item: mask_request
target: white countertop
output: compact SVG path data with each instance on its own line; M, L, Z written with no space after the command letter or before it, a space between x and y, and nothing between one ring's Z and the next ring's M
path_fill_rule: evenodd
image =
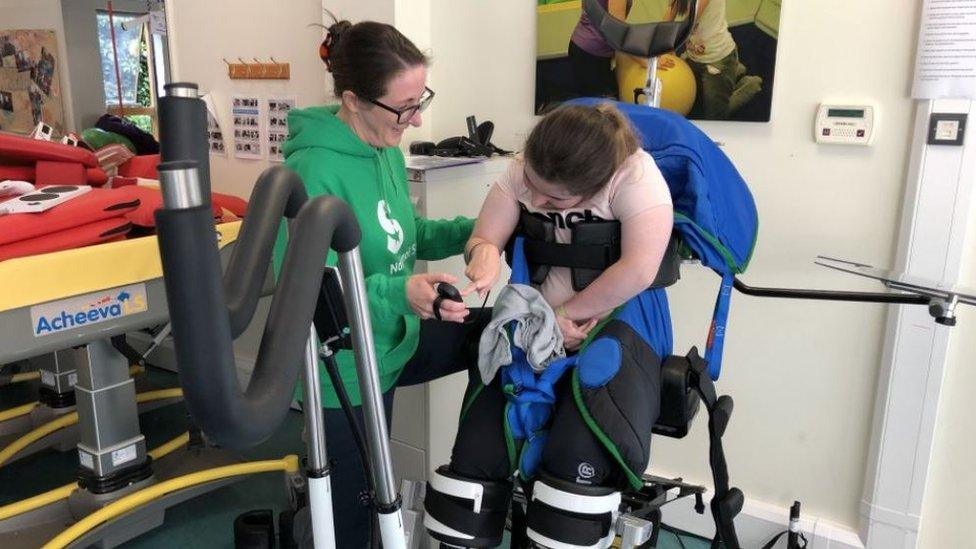
M410 167L412 157L408 155L405 159L407 165L408 179L412 181L436 182L483 176L490 176L502 173L512 160L511 156L496 156L473 163L433 168L420 169Z

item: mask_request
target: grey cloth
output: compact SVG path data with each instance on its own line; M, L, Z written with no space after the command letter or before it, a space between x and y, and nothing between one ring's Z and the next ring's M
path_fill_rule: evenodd
M534 371L541 372L554 360L565 357L565 353L563 337L556 323L555 314L540 292L531 286L519 284L508 284L501 290L493 306L492 318L483 332L479 344L478 365L483 383L487 385L491 382L500 367L512 363L511 347L507 326L512 320L516 323L512 335L515 345L525 351L528 362Z

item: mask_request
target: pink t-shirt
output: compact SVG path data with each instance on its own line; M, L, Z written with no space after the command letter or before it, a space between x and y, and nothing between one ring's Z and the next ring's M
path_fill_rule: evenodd
M567 210L540 209L532 206L531 193L525 182L524 159L520 156L516 157L509 168L495 186L506 195L512 198L529 211L543 214L556 224L555 235L557 243L571 243L571 227L579 220L618 220L622 222L636 215L658 206L672 206L669 188L651 156L643 150L639 150L625 160L604 188L592 197ZM551 306L556 307L573 297L577 293L572 289L570 269L565 267L552 267L541 288L542 294Z

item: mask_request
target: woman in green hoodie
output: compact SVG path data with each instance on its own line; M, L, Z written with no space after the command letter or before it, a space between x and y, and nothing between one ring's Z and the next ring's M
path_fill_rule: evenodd
M426 86L428 60L415 45L392 26L373 22L350 23L344 20L331 26L319 52L334 80L335 95L341 104L294 110L289 114L289 137L283 147L286 165L301 175L309 196L328 194L344 199L354 211L362 228L361 252L380 377L389 424L395 387L421 383L465 369L476 360L477 339L488 317L457 302L443 301L439 311L442 320L434 319L435 285L440 282L456 283L455 277L445 273L412 273L415 260L437 260L460 254L473 228L473 220L460 217L450 220L429 220L416 216L409 196L404 159L399 147L406 126L421 126L421 114L435 94ZM336 394L326 375L322 375L322 391L325 404L327 451L333 463L332 484L338 547L364 548L370 525L368 510L359 503L359 493L366 489L366 482L349 426L338 405ZM352 352L340 351L337 356L342 382L358 412L360 396ZM280 268L288 235L283 229L275 246L275 266ZM338 257L332 251L326 262L335 266ZM469 314L478 321L466 323Z

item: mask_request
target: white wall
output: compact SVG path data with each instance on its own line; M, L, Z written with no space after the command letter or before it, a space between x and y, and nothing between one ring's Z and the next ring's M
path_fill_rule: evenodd
M212 93L228 153L226 157L210 155L212 190L248 198L256 178L273 163L267 160L241 160L233 157L233 133L230 101L233 94L253 94L263 98L273 94L296 95L299 107L322 104L331 93L331 80L326 88L326 69L318 55L318 48L323 36L321 28L307 25L323 23L320 0L290 0L286 3L261 0L168 0L166 4L169 46L171 57L172 82L186 81L198 83L201 91ZM256 57L265 62L272 56L279 62L290 62L290 80L230 80L224 58L234 62L239 57L249 61ZM235 342L235 353L242 364L255 360L270 300L262 299L253 321L246 332Z
M499 0L491 2L453 2L449 0L431 0L431 42L433 62L430 84L438 95L432 107L434 115L431 131L435 139L468 134L464 119L473 113L480 120L492 120L495 124L494 142L503 149L513 149L521 146L535 118L533 112L535 56L535 3L521 0Z
M976 309L964 306L958 315L958 324L953 330L948 353L949 357L938 418L929 478L924 499L919 541L919 548L967 547L973 545L972 522L973 500L971 495L976 494L976 473L972 470L976 459L976 418L973 401L976 384L976 370L973 366L976 355ZM964 257L959 282L960 286L976 289L976 222L971 221L966 240L967 253Z
M432 38L432 26L431 0L394 0L394 17L392 23L423 52L428 56L432 56L431 42ZM410 128L405 132L401 147L406 151L411 141L431 140L433 135L434 117L442 103L448 104L453 102L453 98L441 94L432 82L429 86L438 94L431 106L422 116L423 122L420 128ZM436 58L431 58L432 63L437 64ZM430 78L436 72L432 68Z
M919 4L913 0L849 2L831 0L817 3L793 2L784 5L771 122L767 124L709 122L698 125L723 146L752 187L761 213L760 241L746 281L753 284L878 290L875 286L816 267L812 260L820 253L890 265L905 174L913 107L908 97ZM805 513L856 528L885 316L882 306L780 301L735 295L720 389L735 396L737 406L726 442L733 482L753 498L787 507L795 498L803 501ZM437 102L432 132L436 138L461 133L466 114L495 120L498 145L508 148L520 146L533 122L535 22L534 3L514 0L475 3L432 0L433 86L444 101ZM880 131L872 148L818 147L811 137L815 108L820 101L873 102L881 112ZM681 283L672 293L677 349L703 344L718 279L709 273L686 269ZM709 478L703 417L694 434L681 442L658 437L653 444L652 469L704 482Z
M263 97L274 94L295 94L301 107L324 103L327 96L324 65L318 57L318 46L322 39L322 29L307 25L321 23L321 4L319 0L291 0L287 2L269 2L261 0L210 0L203 2L192 0L170 0L166 4L172 68L172 81L187 81L199 83L201 91L213 94L229 154L233 148L233 136L230 112L230 99L233 94L253 94ZM225 157L211 156L212 185L214 190L247 197L256 177L272 163L266 160L241 160L229 155ZM230 80L224 58L233 62L239 57L249 61L256 57L265 62L273 56L278 62L290 62L291 79L287 80Z
M67 52L60 0L0 0L0 29L8 30L19 29L51 29L55 31L58 43L58 67L63 105L64 121L67 129L76 129L71 127L74 118L69 84L70 78L67 63Z

